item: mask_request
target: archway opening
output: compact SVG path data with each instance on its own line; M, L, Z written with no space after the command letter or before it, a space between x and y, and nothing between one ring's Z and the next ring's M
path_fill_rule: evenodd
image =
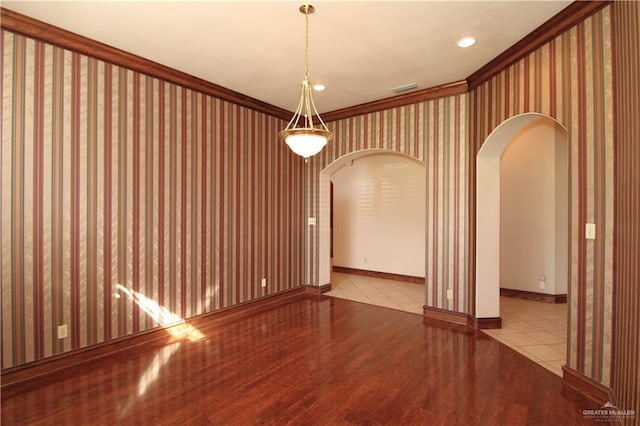
M506 120L489 135L477 157L477 184L476 287L476 318L503 318L503 330L491 330L487 332L504 343L519 350L535 353L527 356L558 374L566 352L566 305L557 305L566 301L569 277L569 209L569 176L568 131L551 117L535 113L527 113Z
M501 124L488 136L477 155L476 176L476 304L476 318L499 318L500 270L500 231L501 227L500 214L500 201L501 157L516 135L532 123L539 120L547 120L563 128L566 142L566 130L557 121L550 117L539 113L527 113L512 117Z
M319 239L319 280L321 285L332 282L332 252L340 272L359 275L364 273L373 277L402 281L406 278L424 285L425 261L425 247L426 168L424 163L410 156L390 150L371 149L354 152L337 159L321 171L319 178L319 209L317 222ZM335 196L334 213L335 232L332 239L331 219L331 181L335 183L333 192ZM420 297L414 311L421 311L424 300L424 289L420 288Z

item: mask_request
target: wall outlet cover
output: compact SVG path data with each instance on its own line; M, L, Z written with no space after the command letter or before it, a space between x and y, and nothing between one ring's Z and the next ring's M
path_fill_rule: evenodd
M68 326L67 324L63 324L63 325L58 326L57 331L57 335L58 339L62 339L68 337Z

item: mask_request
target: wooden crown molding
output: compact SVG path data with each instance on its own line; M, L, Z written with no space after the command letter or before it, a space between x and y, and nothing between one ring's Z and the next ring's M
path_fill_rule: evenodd
M198 91L208 95L282 119L288 120L293 113L207 81L97 41L4 8L0 6L0 14L2 15L1 28L66 49L120 66Z
M511 65L542 46L546 43L597 12L612 2L611 0L595 0L593 1L575 1L494 59L472 74L465 80L450 83L375 101L322 114L323 120L329 122L406 105L464 93L474 89Z
M291 112L152 61L7 9L0 7L2 18L1 26L8 30L86 55L199 91L208 95L286 120L292 116ZM575 1L545 23L471 75L466 79L341 109L322 114L323 120L329 122L454 95L467 93L554 38L611 3L610 0L598 1Z
M324 121L329 122L393 108L426 101L454 95L467 93L467 82L462 80L428 88L374 101L321 114Z
M553 17L468 77L466 80L468 84L468 90L474 89L511 65L539 48L551 40L600 10L612 2L610 1L575 1Z

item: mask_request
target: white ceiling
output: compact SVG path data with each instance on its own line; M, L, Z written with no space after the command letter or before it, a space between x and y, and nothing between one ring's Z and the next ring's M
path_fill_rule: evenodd
M415 82L422 89L464 79L571 3L571 1L342 1L315 1L316 14L310 15L310 81L327 85L327 90L313 95L320 113L394 96L391 88ZM276 106L292 111L296 108L304 73L304 16L297 9L304 1L234 1L3 1L4 7L160 63ZM460 49L454 43L464 36L474 36L478 41L472 48Z

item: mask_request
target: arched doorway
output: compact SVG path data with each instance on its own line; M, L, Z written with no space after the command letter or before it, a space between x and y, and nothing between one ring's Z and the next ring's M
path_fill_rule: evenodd
M514 117L504 122L487 138L477 158L477 276L476 311L479 318L501 318L504 326L499 330L484 330L491 336L558 375L566 361L567 310L565 302L568 284L569 215L568 210L569 175L567 130L554 119L540 114L530 113Z
M402 282L403 276L420 277L424 284L425 263L424 265L426 206L426 169L424 163L410 156L390 150L368 149L350 153L335 160L319 173L318 227L319 261L318 268L320 283L329 283L332 278L331 248L332 238L330 225L331 207L331 181L336 180L336 209L341 219L352 222L335 236L334 252L341 263L336 264L351 273L375 272L375 276L382 275L396 276ZM394 247L401 232L407 231L414 224L413 232L405 235L400 246ZM421 289L419 309L420 314L424 301L424 290ZM407 249L407 256L389 256L390 253L400 253ZM395 203L405 205L405 209L398 212ZM412 212L412 219L403 221L408 212ZM414 201L411 207L406 205L406 200ZM336 219L336 226L340 227L340 220ZM423 239L414 241L416 235ZM406 260L413 255L413 262ZM413 190L414 196L408 195ZM385 219L380 221L380 215Z
M487 138L477 155L476 182L476 318L496 318L500 316L500 305L499 301L500 289L500 166L501 157L507 146L517 134L530 124L541 119L548 120L563 128L566 135L566 129L553 118L539 113L526 113L509 118L497 127Z

